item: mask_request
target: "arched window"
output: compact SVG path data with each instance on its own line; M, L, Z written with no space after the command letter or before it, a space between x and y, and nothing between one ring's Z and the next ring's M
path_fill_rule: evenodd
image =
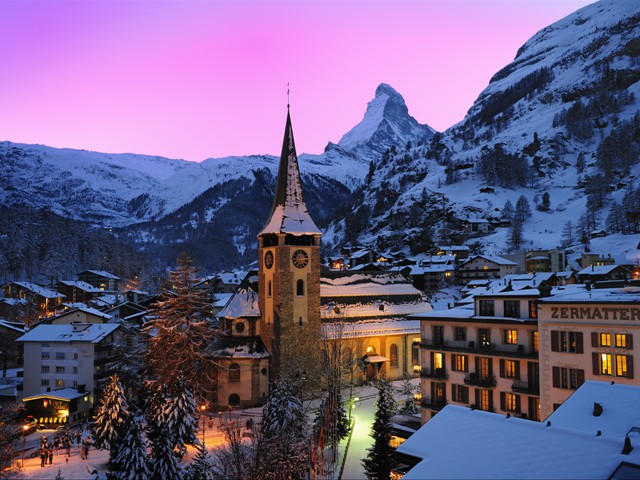
M396 344L392 344L390 347L390 367L395 368L399 367L398 366L398 348Z
M268 285L267 296L270 297L272 296L272 283L270 279L268 282Z
M239 382L240 380L240 367L237 363L232 363L229 367L229 372L228 370L229 378L229 382Z
M300 280L297 280L296 287L296 295L299 296L303 296L305 295L304 290L304 282L301 278Z
M228 401L230 406L235 407L239 405L240 403L240 398L238 394L231 394Z

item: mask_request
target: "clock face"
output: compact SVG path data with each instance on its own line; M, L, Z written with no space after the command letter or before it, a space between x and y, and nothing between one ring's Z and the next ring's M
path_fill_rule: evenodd
M303 250L297 250L293 253L292 260L292 261L295 267L299 268L303 268L307 266L309 259L308 254Z
M273 253L271 251L267 251L265 254L264 259L264 264L267 269L271 269L273 265L274 261Z

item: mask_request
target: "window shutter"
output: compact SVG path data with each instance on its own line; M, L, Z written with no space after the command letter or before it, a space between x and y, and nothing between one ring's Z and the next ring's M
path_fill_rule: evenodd
M465 404L469 404L469 389L465 387L463 387L463 399Z
M592 358L593 374L596 375L600 375L599 360L599 356L597 352L593 352L592 354Z
M490 358L488 360L489 373L489 377L492 377L493 375L493 360L494 359Z
M598 347L598 336L597 332L591 332L591 346L594 347Z
M480 362L479 357L476 356L475 359L475 372L476 376L480 377Z
M629 378L634 378L633 363L633 355L627 355L627 373L626 377Z
M480 409L480 389L476 388L475 389L475 404L476 408Z
M457 371L456 369L456 365L457 355L455 354L451 354L451 370L453 371Z
M554 353L559 351L559 332L555 330L551 330L551 349Z
M493 390L488 390L489 404L489 411L493 411Z
M520 395L516 395L516 412L519 413L521 412L521 399Z
M585 374L583 369L578 369L577 372L577 386L579 387L584 383L585 379Z
M451 387L452 400L457 401L457 396L456 394L457 386L456 384L452 384Z
M506 398L506 393L504 392L500 392L500 409L503 411L507 410L506 409L506 401L505 396Z
M432 350L430 353L430 370L432 373L435 372L435 361L434 363L435 354Z
M552 367L552 383L554 388L560 388L560 367L553 366L555 367Z
M583 333L581 332L576 332L576 354L580 354L584 353L583 340Z
M626 337L626 348L629 349L633 349L633 335L631 334L627 334Z
M520 380L520 361L515 361L515 379Z
M468 372L469 370L469 357L466 355L464 355L464 372Z
M500 365L499 367L500 369L500 376L501 378L505 378L505 361L504 359L499 359Z

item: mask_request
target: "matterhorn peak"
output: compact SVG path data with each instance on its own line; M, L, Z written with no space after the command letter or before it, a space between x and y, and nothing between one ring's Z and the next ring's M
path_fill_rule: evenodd
M414 142L431 138L435 132L431 127L419 124L409 113L403 98L396 90L386 83L382 83L376 88L375 96L368 104L363 120L342 137L338 145L346 150L368 150L372 153L381 154L391 145L404 145L409 141Z

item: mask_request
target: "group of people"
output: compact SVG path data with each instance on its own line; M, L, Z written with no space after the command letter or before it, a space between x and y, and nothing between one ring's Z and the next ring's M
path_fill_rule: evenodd
M53 444L49 442L46 435L43 435L40 441L40 450L41 468L53 463L54 448L57 454L61 448L66 450L67 458L67 463L71 453L72 441L75 439L76 444L80 449L80 454L82 459L88 459L89 449L92 441L89 435L83 436L79 430L74 436L68 428L63 428L55 432Z

